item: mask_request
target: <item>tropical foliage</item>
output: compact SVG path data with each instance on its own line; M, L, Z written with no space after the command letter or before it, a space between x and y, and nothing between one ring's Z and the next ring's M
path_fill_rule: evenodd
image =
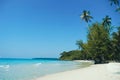
M113 20L107 15L106 14L105 18L103 18L101 23L95 22L97 23L93 23L89 26L87 26L88 30L87 38L87 42L83 42L82 40L77 41L76 44L77 45L78 45L79 50L74 50L67 52L65 52L61 53L60 59L63 60L79 60L77 59L84 60L94 60L96 64L101 63L105 63L111 61L119 61L120 63L120 27L118 27L118 31L114 32L111 30L113 29L111 20ZM87 23L92 22L90 21L94 18L90 15L90 11L84 10L83 11L80 17L81 17L81 19L85 21ZM119 12L120 12L120 9L119 0L109 0L111 5L113 5L117 6L116 11Z
M113 3L116 7L116 11L119 12L120 12L120 1L118 0L109 0L112 7Z
M109 61L120 61L120 28L118 28L118 31L113 33L111 36L106 29L106 27L101 23L93 23L90 27L90 28L87 35L87 42L85 43L81 40L77 41L76 45L77 44L79 48L79 50L75 50L67 52L65 52L61 53L61 55L60 59L63 60L77 60L75 59L79 60L77 59L84 60L94 60L96 64L99 63L105 63Z
M120 27L118 27L118 31L113 33L113 35L112 33L113 37L111 41L112 45L112 59L116 61L120 61Z
M77 60L81 58L79 57L82 57L81 51L79 50L72 50L74 51L65 52L65 50L62 54L61 52L61 56L60 59L63 60Z
M114 5L112 4L119 6L119 0L109 0L111 5Z
M92 18L94 18L90 15L90 11L84 10L81 16L80 16L82 20L83 20L88 23L89 21L90 23Z

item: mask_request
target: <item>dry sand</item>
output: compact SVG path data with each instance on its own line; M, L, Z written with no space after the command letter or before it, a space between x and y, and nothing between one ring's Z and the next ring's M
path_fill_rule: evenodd
M110 64L106 64L92 65L92 66L80 69L78 69L70 71L62 72L54 74L49 75L42 77L41 77L35 80L120 80L120 74L115 74L115 72L120 71L119 67L120 69L120 63L108 63ZM112 72L111 71L111 70L116 70ZM115 67L116 66L118 67Z

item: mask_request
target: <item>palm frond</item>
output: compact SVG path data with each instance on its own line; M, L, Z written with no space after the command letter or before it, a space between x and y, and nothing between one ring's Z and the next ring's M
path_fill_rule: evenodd
M110 2L111 7L113 4L118 6L119 4L119 0L109 0Z
M90 11L84 10L83 11L80 17L81 19L88 23L89 21L90 23L92 18L93 19L92 15L91 17L90 15Z
M120 12L120 7L116 9L116 12Z

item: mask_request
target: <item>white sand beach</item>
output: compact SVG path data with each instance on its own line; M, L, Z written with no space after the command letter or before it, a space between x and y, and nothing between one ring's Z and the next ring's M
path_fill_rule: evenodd
M92 65L92 66L80 69L78 69L70 71L63 72L49 75L42 77L41 77L35 80L120 80L120 74L115 74L116 72L120 72L120 63L110 63L108 64L104 64Z

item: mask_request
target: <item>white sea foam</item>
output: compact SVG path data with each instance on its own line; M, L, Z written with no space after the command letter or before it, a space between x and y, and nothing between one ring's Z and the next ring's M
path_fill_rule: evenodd
M10 71L9 70L10 65L0 65L0 69L1 68L6 71Z
M0 65L0 68L8 69L10 66L11 65Z
M5 67L7 70L10 66L11 65L6 65Z
M39 66L43 63L36 63L35 66Z

